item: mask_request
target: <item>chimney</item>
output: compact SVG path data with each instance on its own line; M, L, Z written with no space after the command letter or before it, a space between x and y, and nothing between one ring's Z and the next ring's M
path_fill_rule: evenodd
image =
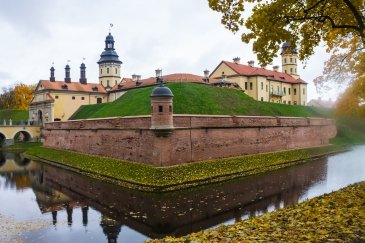
M251 61L248 61L248 65L251 67L255 66L254 65L254 61L253 60L249 60Z
M274 67L273 65L273 70L277 72L279 71L279 67L280 66L276 65Z
M206 69L207 70L202 71L204 72L204 78L203 79L204 83L209 83L209 75L210 71Z
M70 72L70 66L67 64L65 68L65 77L64 81L67 83L71 83Z
M80 78L79 80L81 84L87 84L86 73L86 67L84 63L82 63L80 67Z
M132 79L135 83L137 81L138 75L134 74L132 75Z
M55 68L52 66L50 70L51 71L50 74L50 80L51 82L55 82L55 75L54 77Z
M240 57L237 57L233 58L234 63L236 64L240 64Z

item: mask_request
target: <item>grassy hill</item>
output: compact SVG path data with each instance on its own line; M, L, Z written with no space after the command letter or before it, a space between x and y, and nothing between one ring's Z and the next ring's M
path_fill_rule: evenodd
M0 110L0 122L2 123L3 120L7 120L11 119L14 121L23 121L28 120L28 110Z
M337 136L333 139L332 138L331 143L338 144L365 144L365 118L356 117L352 116L351 117L345 116L341 117L336 117L337 132Z
M172 90L174 97L174 114L201 114L224 115L256 115L308 117L308 116L317 117L330 116L331 110L312 107L298 106L294 106L256 101L239 90L215 87L201 84L187 83L170 83L166 85ZM146 115L150 114L150 94L155 87L147 87L130 90L116 101L109 103L82 106L70 119L83 119L121 116L142 115Z

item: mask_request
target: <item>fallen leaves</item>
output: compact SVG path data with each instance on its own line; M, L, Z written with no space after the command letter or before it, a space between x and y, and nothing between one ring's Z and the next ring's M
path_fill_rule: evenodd
M338 191L309 200L299 204L236 223L237 224L226 226L223 225L215 229L191 234L180 238L168 237L163 239L149 240L148 243L191 242L292 242L361 242L365 241L365 182L361 182Z

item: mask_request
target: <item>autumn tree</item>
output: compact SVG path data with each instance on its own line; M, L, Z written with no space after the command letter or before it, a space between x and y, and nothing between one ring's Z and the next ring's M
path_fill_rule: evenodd
M0 96L0 109L13 109L13 108L15 105L14 92L14 88L10 86L8 87L2 87L2 92Z
M327 61L322 75L314 80L318 89L330 86L335 82L349 84L352 91L348 91L343 97L356 94L356 97L352 97L352 101L358 100L356 108L362 106L362 101L365 97L365 92L352 92L357 88L365 88L363 76L365 71L365 0L273 0L269 1L257 0L208 0L210 8L222 14L222 24L227 28L236 33L244 28L241 41L248 43L253 41L253 50L257 55L259 62L264 65L271 63L277 54L281 44L286 41L291 43L298 51L300 60L308 59L314 52L314 48L325 42L327 48L327 52L331 53L331 58ZM252 14L245 19L244 10L253 6Z
M23 110L27 110L32 99L32 94L34 90L35 89L31 86L22 84L17 84L14 89L14 96L15 102L14 109Z

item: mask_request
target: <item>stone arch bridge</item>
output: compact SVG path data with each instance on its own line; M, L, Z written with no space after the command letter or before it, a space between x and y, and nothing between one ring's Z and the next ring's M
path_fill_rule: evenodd
M15 141L38 141L40 138L41 130L40 126L32 125L0 125L0 146L6 146L14 144Z

